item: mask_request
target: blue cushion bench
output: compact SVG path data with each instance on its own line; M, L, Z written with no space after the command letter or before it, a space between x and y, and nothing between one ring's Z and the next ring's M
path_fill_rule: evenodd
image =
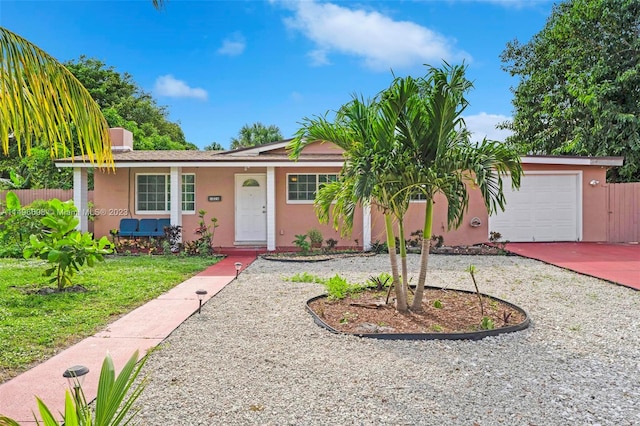
M119 232L118 235L122 237L133 237L135 232L138 230L138 223L139 223L138 219L126 218L120 220Z
M165 235L165 227L167 227L171 226L170 219L167 218L157 219L157 226L155 232L151 233L153 237L164 237Z
M154 237L158 238L166 236L165 235L164 227L170 226L170 219L164 218L160 219L150 218L140 219L140 220L132 218L124 218L120 220L119 237L145 237L149 238Z

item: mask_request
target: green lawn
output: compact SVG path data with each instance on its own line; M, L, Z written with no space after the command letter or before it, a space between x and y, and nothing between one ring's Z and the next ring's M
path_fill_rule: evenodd
M64 293L45 295L32 294L32 290L48 286L48 278L41 276L47 262L38 260L0 259L0 383L18 374L31 366L48 358L60 350L90 335L122 314L128 312L154 298L217 261L216 258L155 256L108 257L104 263L99 263L93 268L84 268L75 276L74 283L84 286L88 291L83 293Z

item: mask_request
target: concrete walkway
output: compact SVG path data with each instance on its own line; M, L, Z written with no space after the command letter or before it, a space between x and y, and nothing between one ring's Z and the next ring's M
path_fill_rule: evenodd
M64 397L68 384L62 373L69 367L79 364L89 367L90 372L85 378L83 389L88 401L96 397L98 380L102 363L107 353L111 354L117 374L136 349L142 355L159 344L183 322L198 310L198 299L194 291L202 288L208 292L203 300L203 304L236 278L235 262L242 262L242 270L255 260L255 256L237 254L229 256L197 275L187 280L155 299L125 315L95 335L82 341L18 376L0 385L0 414L12 418L22 424L35 424L33 413L38 413L35 395L43 400L54 414L64 411Z
M537 243L507 243L506 250L522 256L535 259L583 274L603 279L621 285L640 290L640 245L636 244L579 242Z

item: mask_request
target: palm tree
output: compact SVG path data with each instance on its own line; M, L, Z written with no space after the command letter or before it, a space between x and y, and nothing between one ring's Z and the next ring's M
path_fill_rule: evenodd
M522 171L518 155L504 144L485 140L477 146L470 143L470 134L466 129L462 114L468 104L464 94L473 86L465 76L466 65L452 66L445 63L442 68L430 67L424 79L414 80L410 77L395 80L393 86L405 88L403 108L397 127L397 136L402 150L408 150L417 168L405 181L407 185L404 191L411 192L421 191L425 196L426 201L420 272L411 310L422 311L422 299L428 265L430 240L432 232L433 200L437 193L444 194L448 204L448 225L450 229L459 227L468 206L467 184L478 187L490 215L499 208L504 209L505 201L502 184L501 175L511 174L513 188L518 188Z
M403 282L400 283L398 270L393 219L400 218L400 224L408 206L407 201L395 196L399 182L397 176L402 172L397 166L403 163L393 156L398 152L395 148L395 129L397 117L392 109L383 109L383 104L375 100L369 103L356 97L339 109L333 122L324 117L304 120L303 125L289 145L292 158L297 159L305 145L315 141L330 141L345 150L345 162L337 181L323 186L318 192L315 202L316 211L321 222L328 222L332 215L335 229L341 229L342 234L348 234L352 228L355 209L358 204L373 205L382 210L384 216L393 282L396 294L396 308L400 311L407 311L407 289L406 256L403 265ZM403 228L400 228L402 238Z
M256 122L251 125L245 124L240 130L237 137L231 139L231 149L243 148L256 146L284 139L283 138L280 130L277 126L273 125L266 126L260 122Z
M100 165L113 164L107 123L98 106L84 87L61 63L35 45L4 27L0 27L0 143L5 156L9 153L9 146L17 146L19 155L30 155L31 147L35 144L47 144L52 159L80 154L90 161ZM152 0L153 5L157 10L163 7L165 0ZM74 149L74 137L78 139L80 152Z
M345 162L338 181L320 189L315 200L316 210L321 221L328 221L332 214L335 228L342 226L343 232L351 231L355 206L359 203L372 203L383 210L398 311L407 310L407 286L406 249L404 245L404 215L413 194L421 193L426 197L421 262L418 283L411 307L415 311L421 311L429 257L430 236L432 232L433 200L437 193L443 194L448 202L448 228L458 228L468 205L467 183L478 187L489 213L504 208L505 201L502 188L501 175L511 173L513 188L519 188L521 168L518 155L504 144L486 140L476 146L470 143L470 137L461 115L467 105L464 95L473 85L464 77L465 65L452 67L445 63L442 69L430 67L425 78L397 78L369 104L355 98L339 110L333 123L322 117L304 120L303 125L290 145L292 158L297 158L306 144L317 140L333 142L345 150ZM393 219L397 220L403 283L399 283Z

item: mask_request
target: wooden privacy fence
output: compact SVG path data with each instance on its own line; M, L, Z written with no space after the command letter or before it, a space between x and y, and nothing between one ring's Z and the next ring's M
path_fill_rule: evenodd
M608 225L607 236L608 242L640 242L640 181L633 183L612 183L607 185L608 199Z
M37 200L47 200L55 198L65 201L73 199L73 190L55 189L38 189L36 190L13 190L20 200L21 205L24 206L29 204ZM6 193L9 191L0 191L0 200L3 204L6 199ZM93 191L88 191L88 200L93 202Z

